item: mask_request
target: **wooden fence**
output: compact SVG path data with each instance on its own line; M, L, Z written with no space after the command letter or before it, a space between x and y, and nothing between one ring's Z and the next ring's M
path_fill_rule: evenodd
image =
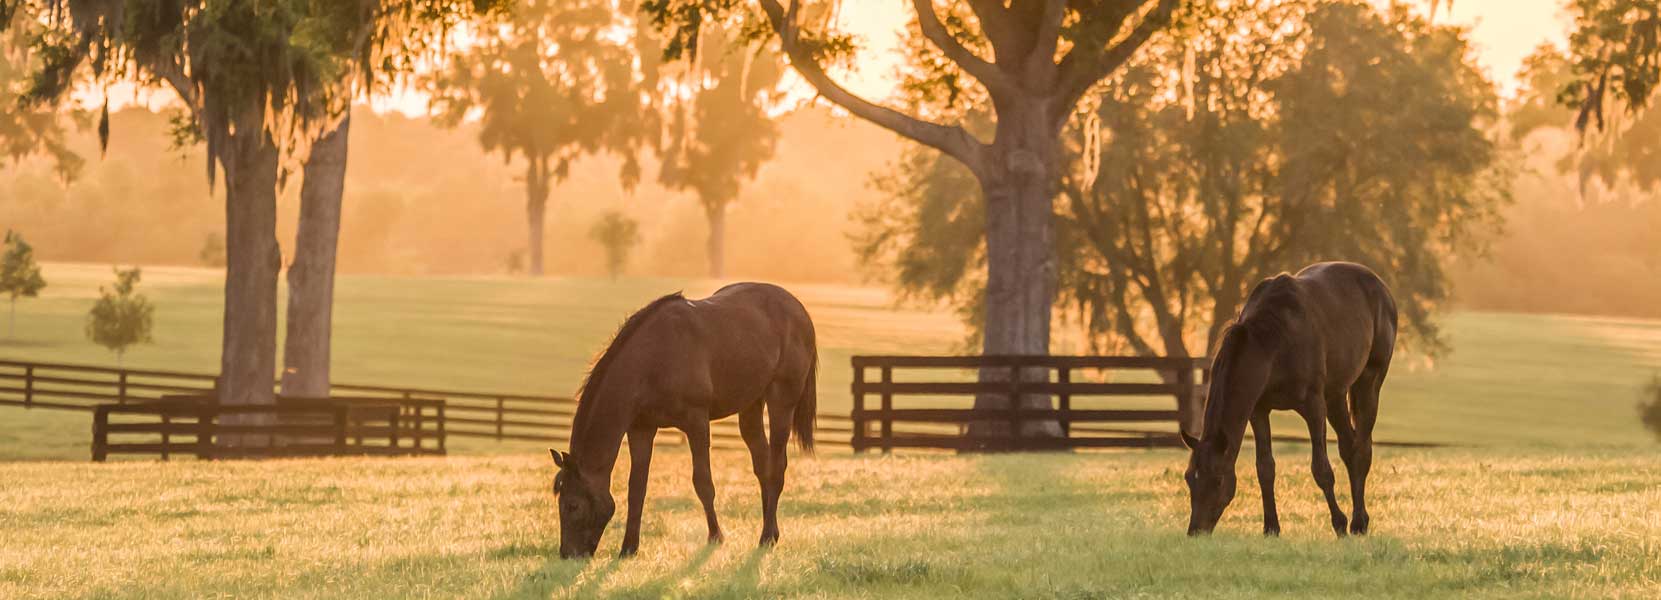
M114 453L159 455L164 461L175 455L190 455L200 459L289 457L306 456L443 454L445 450L444 403L424 400L391 401L363 398L298 399L281 397L275 405L245 406L220 405L212 396L183 395L119 404L104 404L93 407L92 459L101 462Z
M103 403L128 405L180 394L212 394L216 378L210 374L0 360L0 406L88 411ZM331 396L383 401L443 401L445 414L444 435L451 436L558 444L568 442L570 425L576 409L576 400L564 397L351 384L333 384ZM821 444L846 446L852 433L851 420L845 415L820 413L815 436ZM719 448L745 448L733 417L712 424L712 442ZM661 444L673 444L683 440L679 436L658 436Z
M1093 447L1155 447L1179 445L1178 424L1191 421L1190 410L1203 405L1204 371L1210 363L1204 358L1073 356L858 356L853 358L852 448L858 452L872 447L889 453L893 448L930 448L964 450L1054 450ZM1053 398L1053 408L1022 408L1011 400L1035 395ZM943 370L959 372L959 381L916 380L910 372L938 373ZM973 409L975 397L998 396L1005 409ZM1031 423L1052 423L1060 435L1023 433ZM1119 381L1122 371L1142 371L1144 381ZM983 380L974 373L990 371L1003 377L1001 381ZM876 408L867 405L868 396L878 397ZM969 426L979 423L989 425L979 432ZM1168 402L1169 409L1150 407Z

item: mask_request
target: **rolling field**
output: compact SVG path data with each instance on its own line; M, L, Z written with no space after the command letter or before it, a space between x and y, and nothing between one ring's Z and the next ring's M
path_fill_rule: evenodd
M747 455L719 450L713 462L727 544L707 547L683 449L661 449L655 461L640 558L615 560L623 517L614 519L595 560L560 561L547 454L538 446L460 440L441 458L87 464L88 414L0 409L0 598L160 598L193 597L347 598L1156 597L1658 597L1661 585L1661 452L1634 416L1638 390L1661 365L1661 321L1464 312L1443 321L1455 351L1432 368L1415 359L1400 359L1385 388L1379 439L1453 444L1439 449L1380 448L1369 484L1374 536L1335 541L1310 471L1307 444L1277 444L1282 539L1261 539L1259 498L1249 452L1240 464L1239 494L1215 537L1184 537L1188 499L1180 478L1187 454L1168 450L990 456L930 454L852 456L833 448L793 460L782 508L783 545L758 552L759 500ZM630 309L676 288L698 297L718 286L705 281L349 278L339 282L335 350L337 381L570 395L590 360ZM816 319L821 346L820 411L848 409L849 356L859 353L944 353L956 350L962 331L950 315L893 308L877 289L792 285ZM130 353L126 365L207 372L216 369L220 312L217 272L152 268L142 286L158 305L156 343ZM81 321L108 269L48 264L46 297L20 302L17 337L0 344L0 358L114 364L113 356L81 339ZM1348 512L1347 476L1338 464L1340 501ZM1300 433L1301 425L1283 418L1276 433ZM620 467L613 484L620 502L626 477Z
M344 382L559 395L573 395L589 363L627 314L656 296L678 290L699 298L721 285L713 281L556 279L343 277L338 284L334 348L335 380ZM1640 446L1652 443L1634 415L1640 387L1661 367L1661 321L1580 317L1457 312L1446 317L1443 325L1454 351L1432 367L1408 355L1397 359L1383 392L1378 439L1481 446ZM815 318L821 352L820 411L845 413L850 405L848 357L861 353L938 354L961 350L962 328L950 314L895 308L881 289L790 285ZM203 269L151 268L141 286L158 306L154 345L136 347L125 359L127 366L205 372L217 371L221 309L220 273ZM111 274L102 266L47 264L44 271L50 283L41 298L20 301L16 337L0 342L0 358L113 365L115 356L82 337L84 315ZM0 459L85 459L90 417L85 414L0 408ZM462 440L456 450L467 453L522 452L535 448ZM1283 416L1276 421L1278 434L1303 434L1301 421Z
M760 505L745 455L717 452L715 475L727 544L705 547L702 515L692 495L685 452L657 455L638 558L615 560L623 519L615 519L593 561L559 561L546 457L298 460L245 463L0 463L0 598L172 598L205 596L287 598L817 598L1378 597L1415 598L1655 598L1661 591L1661 467L1653 452L1513 450L1381 450L1370 485L1374 536L1335 540L1308 470L1307 446L1285 445L1280 453L1279 495L1284 538L1262 539L1255 479L1243 471L1239 494L1216 535L1200 540L1185 537L1187 499L1177 470L1184 456L1174 451L986 456L917 455L873 458L832 455L794 460L781 508L782 544L771 552L755 550Z

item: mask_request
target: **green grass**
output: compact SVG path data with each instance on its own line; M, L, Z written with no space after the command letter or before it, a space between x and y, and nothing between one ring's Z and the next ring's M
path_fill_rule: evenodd
M658 295L680 289L698 297L718 288L719 282L652 279L596 280L591 279L423 278L351 276L339 280L335 316L334 369L336 381L563 395L573 394L589 362L628 313ZM1411 357L1399 358L1384 388L1378 439L1486 446L1637 446L1651 443L1634 415L1640 387L1661 365L1661 321L1563 316L1455 312L1444 319L1453 353L1433 366ZM848 356L859 353L955 353L963 337L960 325L947 313L895 309L886 294L874 288L789 285L810 309L818 328L822 365L819 379L821 411L845 412L850 405ZM211 372L217 371L222 295L219 271L181 268L151 268L142 286L157 305L156 343L132 350L125 361L128 366ZM51 284L41 298L20 301L16 337L0 343L0 358L114 364L114 356L82 338L84 315L111 274L106 267L48 263L44 271ZM89 419L85 415L3 409L7 427L0 427L0 459L85 458ZM527 447L462 442L459 452L523 451ZM1302 422L1287 414L1276 420L1277 434L1305 435Z
M759 493L742 452L717 452L716 477L727 545L708 548L682 450L665 449L656 457L640 558L617 561L620 516L592 561L559 561L547 455L534 446L459 441L445 458L87 464L88 415L0 407L0 516L0 598L165 598L215 596L294 598L1022 597L1658 597L1661 588L1661 461L1633 411L1639 387L1661 364L1661 321L1464 312L1444 321L1455 352L1434 366L1399 360L1385 388L1379 438L1459 444L1435 450L1380 449L1370 484L1374 536L1336 541L1309 473L1307 445L1280 445L1281 539L1261 539L1257 490L1249 459L1241 463L1240 493L1215 537L1185 538L1187 497L1179 475L1187 456L1175 451L979 456L851 456L826 447L820 456L794 458L783 509L784 544L770 552L756 551ZM717 287L708 281L346 277L339 282L334 371L339 381L567 394L625 314L653 297L678 288L699 296ZM852 353L951 353L962 331L947 314L893 309L880 290L824 286L790 286L807 304L821 334L821 410L846 411ZM128 366L212 372L218 366L219 273L192 269L150 269L143 287L158 305L156 343L129 354ZM45 297L20 302L16 339L0 343L0 358L111 364L114 357L81 338L81 324L107 269L53 264ZM1282 419L1276 433L1302 433L1295 420Z
M1255 482L1246 468L1237 498L1215 537L1185 538L1186 498L1178 470L1184 455L1174 451L988 456L916 455L884 458L832 455L794 460L782 510L783 544L771 552L756 551L758 496L745 455L716 453L718 502L729 542L708 548L682 451L657 456L640 557L614 560L622 522L614 520L594 561L559 561L547 459L536 457L302 460L241 463L0 464L0 598L169 598L201 595L286 598L392 598L963 597L1082 598L1107 597L1657 597L1661 588L1661 465L1653 452L1458 449L1381 451L1371 486L1374 536L1335 540L1307 468L1307 446L1282 445L1279 495L1285 537L1262 539Z

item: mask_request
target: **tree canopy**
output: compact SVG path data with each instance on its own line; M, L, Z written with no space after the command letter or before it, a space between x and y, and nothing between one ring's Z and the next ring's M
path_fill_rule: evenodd
M452 56L448 66L431 77L428 88L440 121L453 126L474 114L480 119L479 142L487 151L500 153L504 160L522 159L525 165L532 275L542 273L542 222L550 187L566 179L575 160L590 153L609 152L623 159L620 177L626 187L632 187L642 176L636 149L655 144L660 127L649 102L656 75L636 59L630 5L620 0L523 0L499 21L478 27L476 38Z
M1403 9L1381 13L1363 3L1294 0L1263 5L1196 6L1181 17L1187 36L1160 39L1100 89L1096 108L1070 132L1056 240L1063 311L1082 326L1094 347L1150 354L1205 354L1257 279L1319 260L1346 259L1372 265L1393 285L1406 327L1430 350L1440 346L1431 310L1449 299L1445 261L1480 248L1479 234L1495 225L1506 194L1500 150L1486 131L1497 122L1497 96L1476 65L1462 30L1431 25ZM866 263L888 273L902 293L950 300L973 316L981 287L974 270L984 251L976 232L984 208L961 167L916 151L879 182L887 197L863 210L859 246Z
M66 139L66 124L77 124L81 119L79 112L64 113L56 108L29 102L27 97L33 74L39 67L38 61L30 51L30 39L37 34L38 24L26 19L14 19L10 24L0 19L0 167L7 161L16 162L32 155L45 155L50 159L59 178L64 181L74 180L84 166L84 159L70 149Z
M779 108L782 93L778 88L786 66L760 44L744 40L740 20L720 25L705 24L698 60L685 69L686 90L666 108L671 114L668 143L662 156L660 182L670 189L693 191L703 206L709 224L708 255L711 277L723 276L725 212L738 197L744 182L754 179L761 166L773 157L779 129L771 113Z

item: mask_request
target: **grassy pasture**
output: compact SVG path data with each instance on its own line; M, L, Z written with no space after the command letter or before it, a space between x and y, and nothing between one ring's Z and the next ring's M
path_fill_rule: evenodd
M151 462L87 463L88 414L0 409L0 598L162 598L212 596L303 598L1023 597L1657 597L1661 585L1661 461L1632 412L1638 388L1661 363L1661 321L1461 312L1444 321L1455 352L1433 367L1402 359L1386 384L1379 438L1459 444L1432 450L1380 448L1370 487L1375 536L1335 541L1309 470L1307 445L1280 444L1279 491L1284 538L1261 539L1258 493L1248 454L1242 463L1239 493L1217 535L1200 541L1183 537L1187 506L1180 451L1146 451L1006 456L850 456L828 448L817 457L795 457L783 506L784 544L773 552L757 552L759 495L742 452L717 452L716 477L727 545L707 548L683 450L659 450L640 558L615 561L622 519L613 522L596 560L559 561L546 454L537 446L458 441L444 458L288 460L251 463ZM679 289L698 297L718 286L708 281L346 277L339 282L335 350L337 380L568 395L590 359L628 312L658 294ZM850 354L951 352L962 334L950 315L894 308L879 290L791 285L815 316L821 344L821 411L847 410ZM143 286L158 305L157 343L129 353L127 365L208 372L217 368L220 274L196 269L151 269ZM113 364L113 357L81 338L82 318L110 273L103 267L52 264L45 298L20 302L17 337L0 343L0 358ZM1302 433L1296 421L1281 420L1276 433ZM1348 507L1347 481L1339 467L1340 500Z
M695 298L712 292L720 283L700 280L626 279L618 281L584 279L426 278L348 276L338 282L334 348L335 376L340 381L564 395L573 394L590 360L628 313L660 294L682 289ZM1379 439L1487 446L1637 446L1651 443L1633 415L1639 387L1661 364L1661 321L1581 317L1455 312L1444 319L1453 353L1433 366L1411 357L1399 358L1384 388ZM958 350L964 334L953 316L937 312L896 308L885 293L871 288L790 285L815 317L821 353L820 410L844 413L850 404L848 356L860 353L947 354ZM141 286L157 304L156 344L135 348L125 360L128 366L209 372L217 371L221 309L221 273L205 269L151 268ZM111 276L106 266L47 264L44 269L50 284L41 297L20 302L16 337L0 342L2 358L114 365L114 356L81 337L85 314ZM5 409L0 418L0 459L85 459L90 419L86 414ZM524 452L529 446L458 441L457 451L469 453ZM1276 433L1304 435L1302 422L1284 417L1276 421ZM1168 406L1162 397L1146 403Z
M0 598L167 598L209 595L282 598L372 598L991 597L1056 598L1128 597L1657 597L1661 581L1661 466L1652 452L1459 449L1381 451L1371 487L1375 535L1362 539L1334 540L1308 470L1307 446L1282 445L1279 493L1285 537L1262 539L1255 481L1246 468L1238 496L1215 537L1185 538L1186 501L1175 451L1006 456L915 455L880 458L829 455L794 460L783 509L783 544L772 552L755 551L760 505L745 455L718 452L716 478L727 544L708 548L682 451L658 454L639 558L615 560L622 517L612 523L596 560L559 561L546 459L521 456L273 461L258 463L0 463Z

